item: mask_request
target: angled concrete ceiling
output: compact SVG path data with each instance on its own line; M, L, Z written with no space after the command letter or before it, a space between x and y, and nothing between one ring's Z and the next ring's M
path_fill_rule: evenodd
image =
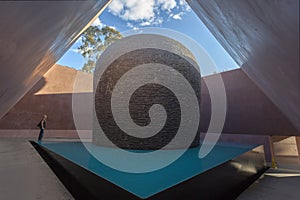
M68 49L75 41L87 25L101 13L109 1L107 0L99 1L36 1L1 1L0 4L0 89L0 118L29 90L56 62Z
M202 0L187 0L188 3L225 49L235 60L239 64L243 70L287 117L300 132L300 82L299 59L299 1L293 0L282 0L278 1L270 0L216 0L212 1Z

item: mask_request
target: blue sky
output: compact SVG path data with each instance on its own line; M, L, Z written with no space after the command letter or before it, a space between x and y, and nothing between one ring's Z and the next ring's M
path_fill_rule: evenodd
M113 0L112 2L93 24L101 27L107 25L114 27L122 33L122 32L130 30L138 31L144 28L153 27L165 28L177 31L188 36L194 40L205 49L216 65L218 70L216 71L225 71L239 67L235 62L222 47L197 16L183 0ZM77 69L81 69L85 61L81 55L76 49L80 44L80 40L78 40L58 62L58 64L71 67Z

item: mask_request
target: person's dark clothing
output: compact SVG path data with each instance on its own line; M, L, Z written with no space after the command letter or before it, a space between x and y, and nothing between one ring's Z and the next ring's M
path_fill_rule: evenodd
M38 141L42 141L42 140L44 133L44 129L40 129L39 138L38 136Z
M39 133L38 141L41 141L43 137L44 133L44 130L46 126L46 120L44 119L42 119L37 126L40 128L40 135Z

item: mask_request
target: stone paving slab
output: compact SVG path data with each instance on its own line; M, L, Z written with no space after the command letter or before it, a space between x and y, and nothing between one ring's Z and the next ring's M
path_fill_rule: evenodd
M35 150L31 145L27 139L15 138L7 139L9 138L1 138L0 141L0 200L15 200L19 199L26 200L39 200L37 199L46 200L71 200L75 199L71 195Z

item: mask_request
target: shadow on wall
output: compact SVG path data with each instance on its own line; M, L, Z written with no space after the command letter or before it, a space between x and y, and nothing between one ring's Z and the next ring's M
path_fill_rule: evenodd
M44 113L48 115L47 124L47 129L66 130L74 130L75 126L73 121L72 108L72 93L46 94L35 94L38 92L47 84L46 78L43 77L4 117L0 121L0 129L38 129L37 124L41 119ZM92 123L91 116L89 121L88 114L84 113L85 115L84 119L86 119L86 129L91 129ZM93 93L79 93L75 95L80 95L84 98L88 98Z
M36 125L42 117L44 113L43 111L35 108L39 106L33 104L35 103L31 103L34 98L30 98L31 96L33 97L35 93L42 89L47 83L45 77L42 77L34 87L20 100L19 101L8 113L6 113L0 121L0 128L3 129L30 129L37 128Z
M44 113L48 115L47 124L47 129L68 130L75 130L75 126L73 121L72 106L72 94L53 94L33 95L35 94L27 95L12 108L0 121L0 129L38 129L37 124L42 117ZM84 129L85 130L91 129L92 125L92 117L87 115L82 119L85 119L86 125ZM83 98L87 98L84 96L91 96L93 93L79 93ZM90 118L90 120L87 119Z

